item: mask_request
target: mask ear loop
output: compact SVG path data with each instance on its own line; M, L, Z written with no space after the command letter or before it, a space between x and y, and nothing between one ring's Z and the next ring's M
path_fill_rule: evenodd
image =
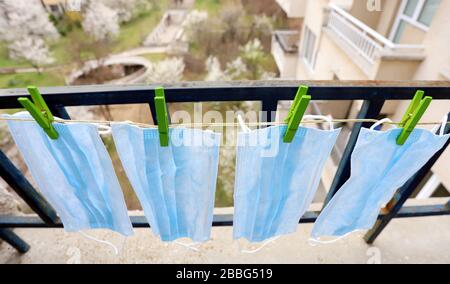
M101 135L109 135L113 132L112 131L111 127L106 125L95 123L93 125L97 126L98 130L98 133ZM58 122L58 120L62 120L61 118L54 116L55 122Z
M333 120L331 116L317 115L305 115L304 114L303 119L323 120L327 121L329 125L329 129L330 131L334 130L334 125Z
M244 250L240 248L240 244L238 242L240 252L242 253L249 254L253 254L258 252L268 245L269 244L275 242L278 238L279 240L280 236L276 236L276 237L271 238L267 240L261 245L257 248L253 250Z
M100 243L105 244L113 248L114 250L115 255L117 255L119 254L119 250L118 249L115 245L110 242L98 239L83 232L84 231L79 231L80 234L86 238Z
M442 136L444 136L445 129L447 124L447 119L448 119L447 115L443 117L441 126L440 127L440 131L439 135Z
M252 131L251 130L246 124L245 126L245 123L241 115L239 114L237 117L238 122L241 128L244 133L248 133Z
M385 119L382 119L378 121L371 126L370 130L375 130L375 128L383 124L388 122L391 123L392 123L392 120L388 118L383 118ZM392 126L391 126L391 128L396 128Z
M101 135L110 135L112 132L112 128L110 126L99 124L93 124L96 125L98 129L98 133Z
M355 230L353 231L348 233L342 236L340 236L328 241L322 241L318 239L313 238L309 238L308 242L310 246L316 247L318 244L329 244L334 243L344 238L345 238L351 234L362 230Z
M444 135L445 127L447 123L447 116L444 116L442 120L442 124L441 125L437 125L431 129L431 133L432 131L435 135L437 131L440 130L439 132L439 136L443 136Z
M183 247L189 250L196 251L194 252L198 252L201 251L197 248L193 246L196 246L201 244L197 242L188 243L188 244L178 241L174 241L174 243Z

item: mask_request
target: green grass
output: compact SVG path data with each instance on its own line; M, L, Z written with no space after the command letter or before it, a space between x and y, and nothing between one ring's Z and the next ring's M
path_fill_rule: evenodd
M228 1L218 0L196 0L195 3L195 9L200 10L206 10L210 16L213 15L217 15L224 4L221 2L226 2Z
M261 63L262 66L264 70L268 72L276 73L278 72L278 68L275 61L274 57L271 54L265 53L265 56Z
M228 207L232 207L234 203L233 199L233 195L232 191L231 193L225 190L220 184L220 181L219 183L216 187L215 200L215 207L219 208Z
M19 67L27 67L31 66L30 64L24 61L17 60L13 59L10 59L9 56L8 50L6 45L0 43L0 68L10 67L14 68Z
M54 72L42 72L41 74L37 73L31 73L9 74L4 74L0 75L0 88L18 88L25 87L29 85L35 85L43 87L44 86L58 86L65 85L64 78L60 73Z
M156 62L161 61L167 58L168 57L167 54L163 53L151 53L147 54L140 55L138 56L143 57L145 58L151 62Z
M50 44L50 52L52 56L55 60L53 65L61 65L68 64L72 63L71 51L72 53L71 47L73 40L77 40L77 37L81 38L85 36L81 30L75 30L64 37L60 37L60 39ZM86 56L86 60L90 58L88 57L92 57L92 54Z
M159 9L153 9L142 14L138 17L127 23L121 26L120 34L116 40L115 45L113 49L114 52L121 52L133 48L141 46L142 43L146 36L154 29L161 19L162 16L168 5L168 0L159 1Z

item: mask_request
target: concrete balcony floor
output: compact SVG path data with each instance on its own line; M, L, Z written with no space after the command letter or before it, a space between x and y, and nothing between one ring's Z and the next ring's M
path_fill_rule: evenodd
M285 236L269 244L260 251L253 254L240 253L240 249L252 249L256 246L232 240L232 227L212 228L212 240L198 247L199 251L193 251L175 243L163 243L153 236L149 229L135 229L135 235L126 239L124 244L124 237L111 232L101 230L89 233L93 236L112 242L121 248L119 255L115 255L111 247L88 239L77 233L67 233L60 229L15 229L18 234L31 245L30 251L23 255L18 254L13 248L4 243L0 244L0 263L222 263L226 264L235 263L366 263L450 263L450 216L441 216L405 219L396 219L390 223L371 247L362 240L363 233L355 233L332 244L312 246L307 242L313 224L300 224L296 233L289 236ZM222 213L230 212L226 209L221 209Z

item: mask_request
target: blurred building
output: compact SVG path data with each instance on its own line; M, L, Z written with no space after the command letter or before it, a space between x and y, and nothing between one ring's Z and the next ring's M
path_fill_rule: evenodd
M56 16L60 16L64 14L65 10L66 0L41 0L41 2L44 7L47 11L49 13Z
M272 40L272 52L283 79L314 80L450 80L450 1L442 0L275 0L284 11L286 15L299 25L291 30L275 31ZM436 164L430 177L418 197L428 197L439 189L447 194L443 188L450 189L450 151L447 151ZM348 102L338 103L318 102L313 107L312 112L332 115L337 118L355 117L363 102ZM399 122L410 101L387 102L382 111L382 116ZM433 102L423 119L425 121L440 121L450 109L450 101ZM333 155L335 164L328 167L331 173L343 150L339 147L346 144L339 142ZM342 141L346 139L345 134L349 133L352 125L344 125ZM332 180L327 180L326 173L322 183L327 189Z

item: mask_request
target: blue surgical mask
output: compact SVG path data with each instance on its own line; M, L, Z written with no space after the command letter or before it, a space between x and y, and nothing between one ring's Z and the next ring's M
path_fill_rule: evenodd
M115 144L124 169L133 187L144 210L145 215L154 233L164 241L173 241L179 238L189 238L196 242L203 242L209 240L212 223L218 164L220 134L202 130L178 128L170 129L169 147L160 147L159 133L157 129L145 129L123 123L112 124L112 131Z
M351 176L325 207L315 222L312 233L312 239L317 240L321 237L342 237L354 231L370 229L375 223L381 207L391 199L395 192L399 188L421 168L436 152L440 150L449 138L449 135L436 135L427 130L415 128L403 146L397 145L396 140L402 130L398 128L383 132L363 128L360 133L351 158Z
M252 242L260 242L278 236L295 232L300 219L308 208L314 197L320 182L322 171L339 134L340 130L323 130L301 127L298 130L294 139L291 143L283 143L283 137L287 126L276 126L238 134L237 160L234 199L234 239L245 238Z
M55 209L64 225L65 230L70 232L88 229L105 228L113 230L127 236L133 234L132 228L120 186L107 151L98 133L97 127L93 125L74 123L66 124L54 123L54 127L59 134L58 140L51 140L38 124L33 121L20 121L8 120L8 125L13 138L27 165L35 182L44 196ZM26 112L22 112L11 115L4 115L4 117L29 119L32 117Z

